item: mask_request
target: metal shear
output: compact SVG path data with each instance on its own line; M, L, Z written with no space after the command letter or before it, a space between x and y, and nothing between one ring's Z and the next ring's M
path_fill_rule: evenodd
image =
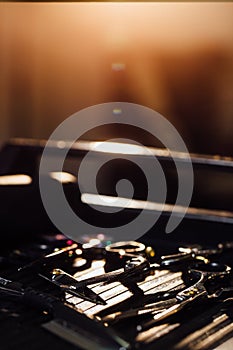
M192 245L184 247L179 247L178 250L179 252L175 254L163 256L161 258L160 265L163 267L167 267L167 268L195 261L201 261L207 263L209 262L208 258L211 257L222 254L224 251L233 249L233 242L223 242L225 243L220 243L216 246L218 247L209 248L205 248L200 245Z
M152 320L139 326L138 329L139 331L147 329L170 316L171 316L180 311L184 308L189 306L198 299L206 298L206 299L219 297L224 291L233 291L233 287L228 287L224 288L222 285L218 290L211 294L209 294L207 288L207 284L213 280L220 281L231 273L231 269L229 266L217 263L208 263L201 266L199 264L198 269L190 269L189 274L193 275L197 280L192 286L188 287L181 291L176 294L175 298L163 302L155 303L153 309L149 312L155 313ZM168 306L166 309L166 304Z
M42 274L38 274L42 277L48 280L58 286L65 292L67 292L72 295L83 299L87 301L90 301L96 304L105 305L106 305L106 302L97 294L87 287L87 285L79 284L79 283L73 276L68 274L62 270L60 269L54 269L51 274L49 278Z
M132 277L139 276L144 270L146 271L150 269L150 265L145 255L145 247L142 243L131 241L124 241L111 244L104 248L96 248L97 259L106 259L109 255L120 263L123 268L113 271L106 272L103 274L79 280L77 272L75 278L71 275L59 268L54 267L53 259L57 262L57 258L60 254L57 252L45 257L45 261L48 261L48 264L42 264L43 268L38 271L39 275L60 287L64 291L88 301L98 304L106 305L106 303L103 299L91 290L88 286L98 283L106 284L118 281L123 283ZM90 253L95 254L95 248L87 249L82 249L81 245L79 246L74 246L74 250L79 250L79 256L90 257ZM68 252L63 249L64 254ZM72 252L69 248L68 253ZM49 266L53 266L52 270Z

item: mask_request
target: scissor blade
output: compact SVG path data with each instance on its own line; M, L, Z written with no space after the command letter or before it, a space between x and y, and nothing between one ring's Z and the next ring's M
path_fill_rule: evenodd
M77 287L72 288L73 286L68 287L68 286L64 288L65 291L72 295L83 299L87 301L93 302L93 303L101 305L105 305L107 304L105 300L103 299L97 294L88 287L87 286Z
M42 274L40 274L40 276L48 280L54 284L60 287L62 290L75 296L83 299L87 301L90 301L96 304L105 305L106 305L106 303L104 299L103 299L97 294L88 287L81 284L79 287L79 282L72 276L60 269L54 269L53 273L52 273L48 276L46 276Z
M104 320L102 321L109 322L114 321L115 322L119 320L125 319L127 318L149 314L155 314L160 313L165 310L172 305L176 304L177 300L175 298L165 301L161 301L147 305L143 307L131 309L126 311L122 311L107 315L101 319Z
M194 300L205 297L207 296L207 292L203 285L197 285L196 283L196 285L189 287L182 291L177 294L176 299L175 297L176 302L175 304L160 312L154 315L152 320L146 323L141 327L143 330L149 328L155 324L171 316L180 311L185 307L191 304Z

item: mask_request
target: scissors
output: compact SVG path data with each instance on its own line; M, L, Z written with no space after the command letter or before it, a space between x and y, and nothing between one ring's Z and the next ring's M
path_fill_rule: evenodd
M85 285L83 284L79 284L73 276L60 269L53 269L53 270L50 276L48 278L46 275L40 274L39 275L44 278L48 280L59 287L63 291L68 293L76 297L82 298L83 299L87 301L90 301L96 304L102 305L106 305L106 302L97 294Z
M120 320L132 317L145 316L146 314L150 314L154 315L153 320L149 323L144 325L145 328L149 327L154 324L174 314L190 304L191 303L200 298L205 298L209 299L213 298L217 298L221 296L223 292L233 291L233 287L229 285L227 287L223 285L222 280L230 274L231 268L226 265L215 263L209 263L207 264L199 265L197 269L189 269L188 274L191 281L195 279L195 283L189 287L180 289L180 291L174 290L168 290L163 292L159 292L157 298L158 301L152 303L148 303L142 307L134 308L124 311L119 311L112 314L109 314L103 317L103 321L109 323L114 323ZM215 289L213 293L208 292L210 288L206 288L206 284L215 281Z
M183 263L187 263L195 261L200 261L206 263L210 262L209 261L208 259L211 255L211 257L222 254L224 251L231 250L233 249L233 242L225 242L217 244L217 247L211 248L205 248L200 245L192 245L185 247L179 247L178 250L179 252L175 254L163 256L161 258L160 265L163 267L174 267L178 265L182 265Z
M144 244L133 241L124 241L122 242L113 243L104 248L89 248L83 249L81 245L72 247L80 254L78 255L89 259L91 254L93 259L105 259L112 258L114 262L117 261L114 265L114 269L120 266L124 268L113 271L106 272L103 274L97 275L93 277L79 279L78 273L77 272L75 278L71 275L59 268L54 267L55 261L57 265L57 257L63 254L71 253L71 249L65 250L63 249L61 253L57 252L55 254L51 254L45 257L44 261L43 268L38 271L40 276L60 287L63 291L91 302L104 305L107 303L103 299L91 290L88 286L99 283L104 285L118 281L122 283L133 277L140 276L150 270L150 265L148 260L145 255L146 248ZM95 273L95 267L89 269L89 273ZM53 266L52 270L50 266Z
M208 264L199 265L197 269L190 269L188 273L197 280L194 284L177 293L174 299L166 301L162 303L155 303L153 310L150 310L152 313L155 312L153 319L137 327L139 331L147 329L161 321L173 315L187 307L192 305L194 301L201 299L207 299L219 297L224 291L233 291L233 287L227 287L225 288L221 285L219 289L212 294L208 292L207 285L209 282L216 281L220 281L230 275L231 269L229 266L218 263L206 263ZM168 306L166 309L166 302Z
M27 287L26 288L19 282L6 279L0 276L0 297L13 297L13 300L44 312L49 315L46 323L43 323L42 327L57 335L59 334L57 330L62 334L66 334L66 339L69 336L74 344L83 349L110 350L125 350L130 348L129 344L118 335L92 320L61 302L55 296ZM90 332L92 336L87 337Z

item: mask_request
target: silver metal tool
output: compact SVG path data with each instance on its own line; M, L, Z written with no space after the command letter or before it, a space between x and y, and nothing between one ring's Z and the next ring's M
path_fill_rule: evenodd
M225 242L223 243L219 243L216 247L210 248L205 248L199 245L192 245L185 247L180 247L178 248L179 252L175 254L163 256L161 258L161 266L171 267L180 264L187 262L194 261L203 261L207 263L210 256L212 257L216 255L222 254L224 251L229 250L233 250L233 242Z
M74 296L79 297L85 300L90 301L96 304L105 305L106 305L106 303L104 299L103 299L97 294L85 285L79 284L79 282L72 276L60 269L54 269L49 277L40 273L39 275L44 278L48 280L58 286L64 291Z
M99 283L108 284L116 281L123 282L129 278L134 276L138 276L144 269L148 269L150 267L149 263L144 255L145 249L145 245L141 243L132 241L125 241L111 244L105 248L97 248L96 255L97 253L97 261L101 257L102 259L106 259L106 254L118 255L124 266L116 271L111 271L100 275L94 276L94 270L89 278L78 280L61 269L59 268L59 260L57 259L62 253L68 254L73 252L73 259L75 258L76 250L78 257L83 256L87 259L93 259L96 250L85 248L81 245L74 244L70 247L65 248L48 255L36 262L27 265L27 267L33 267L39 275L60 287L64 291L74 296L79 297L86 301L90 301L96 304L106 305L106 302L97 294L92 291L88 286L94 284Z
M170 316L171 316L183 309L185 307L189 306L196 300L202 298L210 298L219 297L225 290L222 286L220 289L220 293L214 293L210 295L207 290L205 284L208 280L209 281L216 279L221 279L230 274L231 269L229 266L216 263L211 263L207 264L203 264L202 268L197 270L191 269L190 272L195 275L198 280L195 284L189 287L178 293L173 300L174 304L165 309L163 304L162 310L154 315L152 320L148 322L143 325L138 327L139 330L147 329L147 328L152 326L158 322L163 320ZM226 289L229 291L229 288Z
M149 269L150 265L146 257L143 256L145 251L145 245L141 243L133 241L125 241L109 244L105 249L108 253L119 254L119 259L124 257L125 263L124 268L114 271L107 272L103 274L78 281L76 281L76 285L80 287L89 285L97 283L109 284L117 281L122 283L128 279L132 277L142 275L143 271Z
M86 350L92 349L99 350L125 350L130 348L129 344L118 336L112 331L104 327L97 322L89 319L89 318L64 304L58 299L53 296L51 296L40 291L37 291L31 288L24 288L21 283L16 282L9 280L0 277L0 291L3 295L12 296L18 301L48 313L54 318L43 325L43 328L79 347Z

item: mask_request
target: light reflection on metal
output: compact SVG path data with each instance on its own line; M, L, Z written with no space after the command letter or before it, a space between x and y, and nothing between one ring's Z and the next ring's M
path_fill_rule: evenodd
M220 166L233 168L233 157L225 157L218 155L212 155L198 154L190 153L189 155L193 164L207 165L214 166ZM87 152L91 150L95 152L103 152L103 148L93 149L93 146L97 147L98 143L104 143L97 141L90 141L80 140L72 145L69 141L61 140L57 141L51 141L47 147L55 148L70 148L74 150L86 151ZM120 153L120 148L124 147L125 144L127 148L123 148L125 153L123 154L127 154L127 149L130 150L132 155L142 155L146 157L151 157L145 150L143 146L133 145L135 144L129 144L132 147L128 148L128 144L121 143L122 144L116 143L114 152L115 154L117 147ZM22 139L18 138L10 139L10 144L14 145L31 146L35 146L44 148L47 142L46 140ZM160 148L150 147L146 147L152 155L158 157L158 159L172 159L169 150ZM188 158L186 153L172 151L173 159L179 160L183 162ZM111 153L109 148L107 151L107 144L105 149L107 153ZM106 140L105 144L109 143Z
M74 260L73 267L80 267L85 265L87 261L86 259L81 258L77 258Z
M85 249L93 247L98 246L101 242L100 240L96 238L91 238L93 239L90 239L88 243L84 243L83 246L84 250Z
M152 341L157 339L167 334L172 331L176 328L180 326L179 322L174 324L164 324L150 328L149 330L139 333L136 339L139 342L151 343Z
M182 206L174 206L170 204L163 204L155 202L147 201L125 198L86 193L81 194L81 200L83 203L90 204L98 206L108 206L124 208L128 209L145 210L171 213L173 211L175 215L182 215L186 209ZM193 218L202 220L222 222L229 223L233 223L233 212L228 211L214 210L205 209L201 208L197 208L189 207L186 212L186 218Z
M172 156L168 149L143 146L132 144L113 142L103 141L79 141L73 145L73 148L82 150L98 152L103 153L124 154L149 157L154 156L160 158L172 159L177 159L185 162L188 158L188 154L181 152L172 150ZM223 166L233 167L233 158L229 157L224 157L217 155L204 155L194 154L190 153L189 155L193 164L205 164Z
M120 154L135 155L148 155L148 151L146 152L144 148L144 147L137 145L124 143L110 142L105 141L107 142L95 141L97 142L90 142L88 143L89 147L89 150L102 153ZM80 146L86 146L88 145L84 144Z
M176 345L176 349L182 349L186 347L190 349L199 350L206 348L211 348L218 342L228 335L233 332L233 325L231 319L228 315L224 313L224 314L220 315L213 319L211 323L197 330L191 334L187 336Z
M82 249L79 249L79 248L75 250L76 255L82 255Z
M74 274L74 278L75 278L79 281L104 274L105 272L104 267L106 263L106 260L104 259L100 260L93 260L90 268L83 271L78 271Z
M18 174L14 175L8 175L0 176L0 185L2 186L6 186L13 185L11 186L18 185L28 185L32 183L32 179L30 176L22 174Z
M62 184L69 183L75 183L77 182L77 178L73 175L67 172L51 172L50 175L50 177L62 183Z

